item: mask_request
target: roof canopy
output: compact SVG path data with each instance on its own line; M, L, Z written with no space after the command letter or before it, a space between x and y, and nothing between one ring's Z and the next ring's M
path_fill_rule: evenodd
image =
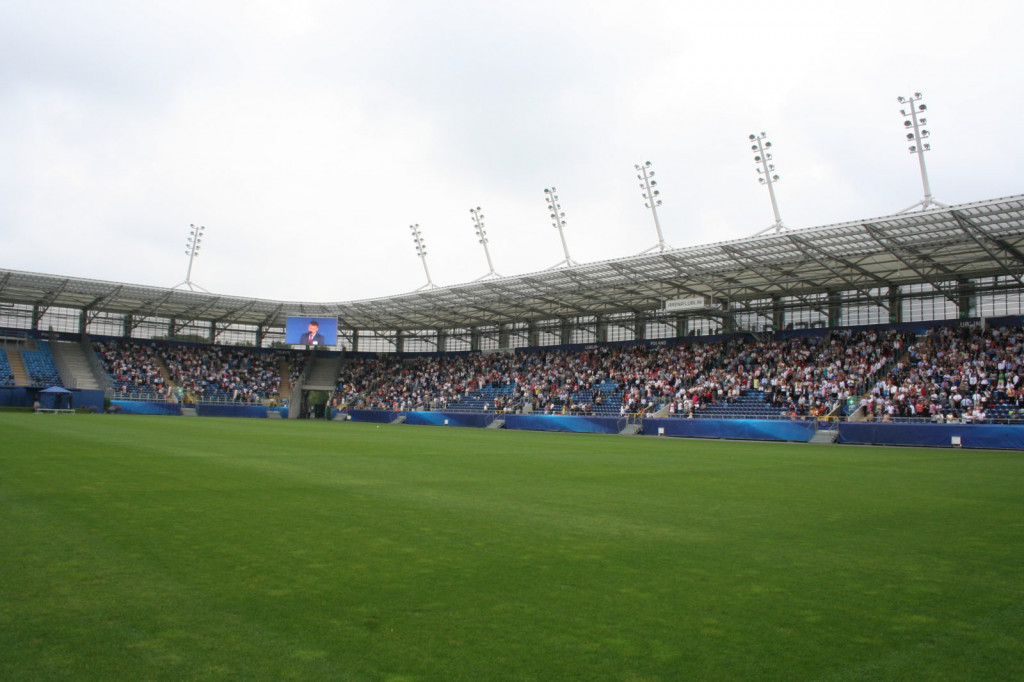
M338 317L341 328L376 330L458 328L662 309L665 300L698 296L734 304L774 297L801 297L833 290L869 291L894 285L928 283L955 301L950 282L989 276L1010 276L1024 287L1024 195L943 208L773 234L470 283L369 300L327 303L286 302L30 273L0 269L0 301L48 308L53 306L154 317L283 328L286 316Z

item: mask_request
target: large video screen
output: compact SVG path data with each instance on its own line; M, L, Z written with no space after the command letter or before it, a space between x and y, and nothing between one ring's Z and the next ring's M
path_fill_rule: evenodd
M285 343L294 345L315 346L335 346L337 342L337 319L332 317L297 317L289 316L286 320L286 326Z

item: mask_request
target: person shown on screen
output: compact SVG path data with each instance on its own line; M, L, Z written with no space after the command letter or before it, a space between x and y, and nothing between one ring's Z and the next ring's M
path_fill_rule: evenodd
M308 333L303 334L300 338L300 343L306 345L322 345L325 341L323 334L319 332L319 323L315 320L310 320L308 327Z

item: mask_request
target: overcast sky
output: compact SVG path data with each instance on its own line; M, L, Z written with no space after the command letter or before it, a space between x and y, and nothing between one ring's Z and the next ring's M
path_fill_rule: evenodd
M917 158L908 152L897 96L923 92L933 150L926 156L934 198L952 204L1023 193L1024 140L1013 127L1024 111L1023 4L1007 1L717 2L568 0L384 1L243 0L53 1L6 0L0 7L0 268L170 287L186 279L189 224L207 227L191 280L214 293L298 301L345 301L414 291L427 281L408 226L421 225L431 278L439 286L469 282L489 273L469 209L481 206L495 270L504 277L543 270L564 259L542 190L555 185L566 217L565 235L572 258L581 264L636 254L656 244L657 234L635 178L634 164L652 161L664 202L659 215L666 243L677 248L751 236L774 222L768 191L759 185L747 135L766 131L776 154L778 200L784 225L796 229L892 214L923 198Z

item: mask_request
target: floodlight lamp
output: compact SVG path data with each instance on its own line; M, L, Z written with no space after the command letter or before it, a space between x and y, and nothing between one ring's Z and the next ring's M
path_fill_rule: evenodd
M755 156L754 159L756 162L760 162L762 161L762 157L759 155L757 156Z
M750 140L752 141L756 139L756 137L754 134L750 134L749 137Z
M914 95L915 99L918 99L922 97L922 93L920 92L915 92Z
M766 141L765 144L765 148L770 148L772 147L772 143L770 141Z
M656 186L657 185L657 181L656 180L652 180L650 183L652 187Z
M926 137L930 136L930 132L926 129L925 129L921 131L921 135L922 137Z
M924 104L920 104L918 108L921 111L925 111L927 110L927 106Z
M775 175L771 177L773 178L772 179L776 181L780 179L780 177L779 175Z
M926 151L930 150L930 144L928 143L924 143L923 145L923 149Z
M758 180L760 184L765 184L766 181L765 180L763 177L759 177Z
M914 138L914 134L912 133L908 133L907 136L906 136L908 140L913 140Z
M904 124L906 128L912 126L912 122L909 120L905 120Z
M917 151L917 147L914 145L913 145L909 147L909 151L912 153L916 152Z
M752 145L751 148L752 151L758 151L758 149L759 149L757 145Z

